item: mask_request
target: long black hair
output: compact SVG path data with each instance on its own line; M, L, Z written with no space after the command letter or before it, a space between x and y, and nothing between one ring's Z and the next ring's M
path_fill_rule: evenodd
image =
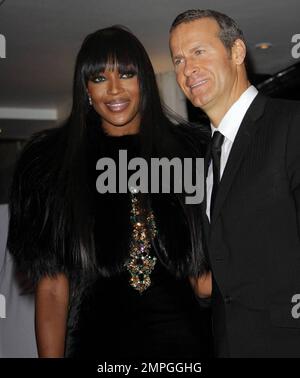
M51 275L60 270L67 272L79 269L88 272L97 270L96 266L93 233L94 222L92 210L93 206L87 174L87 159L89 144L88 131L92 124L101 124L101 118L89 104L87 90L87 82L108 67L112 69L116 66L120 73L129 71L137 74L140 91L140 110L141 119L140 132L141 154L147 161L153 154L175 156L179 150L191 152L193 157L199 157L199 146L204 142L206 134L204 130L187 125L182 120L180 125L176 125L170 120L173 116L167 115L162 106L152 64L142 44L132 33L122 27L114 26L96 31L86 37L77 56L73 84L73 105L69 119L63 127L43 132L31 139L23 151L16 168L12 187L10 203L10 223L8 241L8 247L15 257L20 269L26 272L33 281L37 281L45 273ZM174 270L176 275L183 275L200 273L206 269L203 252L200 210L191 205L185 205L182 196L178 196L178 204L182 211L189 234L190 252L185 256L181 256ZM166 265L169 259L164 258Z

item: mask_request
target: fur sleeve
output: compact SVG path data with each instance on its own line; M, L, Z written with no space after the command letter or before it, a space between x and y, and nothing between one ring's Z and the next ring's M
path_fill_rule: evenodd
M51 195L51 189L55 183L55 165L58 169L57 158L57 142L59 134L59 129L52 129L35 135L25 146L17 163L12 183L10 201L10 218L8 240L8 248L14 259L18 271L24 274L34 286L42 276L48 275L52 276L59 272L66 271L59 254L56 251L52 224L53 224L52 212L53 206Z

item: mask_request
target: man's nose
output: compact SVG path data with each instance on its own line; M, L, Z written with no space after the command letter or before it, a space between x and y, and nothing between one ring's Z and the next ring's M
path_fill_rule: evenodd
M187 59L185 62L184 71L184 75L188 77L195 73L199 71L199 67L196 65L194 60L192 59Z

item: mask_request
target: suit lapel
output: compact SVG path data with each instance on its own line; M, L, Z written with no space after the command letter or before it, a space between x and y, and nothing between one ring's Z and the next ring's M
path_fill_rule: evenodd
M205 179L204 186L204 197L201 208L202 210L202 216L204 228L205 235L208 241L210 223L206 213L207 201L207 189L206 180L208 172L210 162L211 150L211 143L208 143L205 155L204 166L204 181Z
M211 144L210 142L207 146L206 155L205 153L204 170L204 198L202 203L201 204L202 219L204 235L206 245L208 244L210 228L210 225L209 220L206 213L207 199L207 192L206 179L207 177L210 160L211 150ZM207 260L210 266L209 255L205 254Z
M207 197L207 188L206 181L210 164L211 158L211 139L210 137L210 141L207 145L207 148L205 153L204 164L204 177L205 183L204 187L205 189L205 193L204 197L203 204L205 208L205 213L206 215Z
M245 115L235 139L223 174L215 201L215 205L212 219L211 220L211 224L213 224L219 214L231 186L234 180L234 178L239 168L251 139L255 133L258 126L258 122L256 122L263 114L267 98L260 94L259 93L253 101Z
M204 232L206 240L208 240L209 236L210 226L209 220L206 213L206 205L207 207L206 198L206 184L205 187L205 198L202 203L201 206L202 217L203 223Z

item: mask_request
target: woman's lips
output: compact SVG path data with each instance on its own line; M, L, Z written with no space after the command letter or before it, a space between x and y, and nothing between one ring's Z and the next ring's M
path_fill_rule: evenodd
M130 101L126 100L115 100L105 104L107 106L110 111L115 112L121 112L125 110L128 106Z

